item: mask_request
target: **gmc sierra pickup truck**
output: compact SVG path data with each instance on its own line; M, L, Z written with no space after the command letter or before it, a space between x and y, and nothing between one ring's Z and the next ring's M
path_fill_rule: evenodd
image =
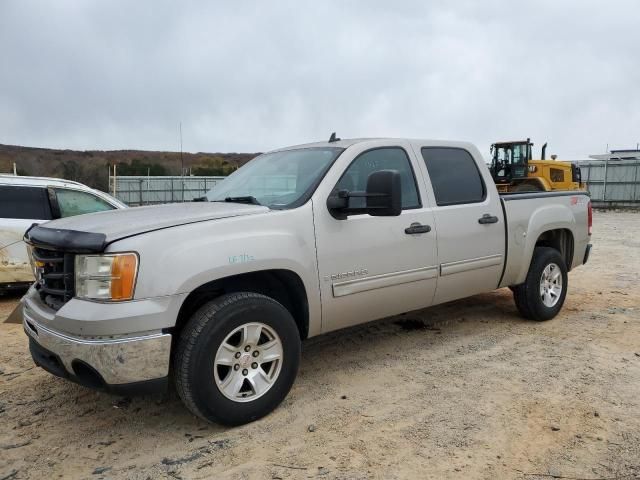
M546 192L499 195L479 151L470 143L399 139L337 139L324 142L284 148L258 156L219 184L200 202L143 207L63 218L31 227L25 235L37 281L23 299L23 322L35 363L51 373L87 386L119 393L165 389L171 379L186 406L202 419L232 425L250 422L272 411L288 394L298 371L302 340L330 331L509 286L520 314L529 320L549 320L558 314L568 291L568 271L586 262L590 253L591 205L587 192Z

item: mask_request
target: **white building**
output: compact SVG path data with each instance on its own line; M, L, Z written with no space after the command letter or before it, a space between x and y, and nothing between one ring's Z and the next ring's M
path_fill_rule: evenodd
M590 158L596 160L640 160L640 150L638 149L632 150L628 149L626 150L611 150L609 154L603 154L589 155Z

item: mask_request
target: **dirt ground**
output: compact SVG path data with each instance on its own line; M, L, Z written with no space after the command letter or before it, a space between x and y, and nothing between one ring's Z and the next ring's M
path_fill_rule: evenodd
M190 415L173 392L165 397L121 398L95 392L53 377L32 364L21 325L0 324L0 480L34 478L197 478L293 479L298 478L349 479L374 478L521 478L529 480L551 478L609 479L640 478L640 213L595 213L592 257L587 265L570 273L570 290L562 313L552 321L537 323L519 319L508 289L319 337L305 342L300 374L287 400L269 417L236 429L206 424ZM14 308L16 298L0 302L0 321Z

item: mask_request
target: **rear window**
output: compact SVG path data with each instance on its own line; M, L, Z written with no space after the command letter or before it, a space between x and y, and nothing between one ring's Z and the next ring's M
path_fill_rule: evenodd
M47 190L41 187L12 186L0 185L0 218L20 219L49 220L52 218Z
M474 159L468 151L458 148L426 147L420 150L425 161L435 196L437 205L441 206L480 202L484 200L486 195L486 189Z

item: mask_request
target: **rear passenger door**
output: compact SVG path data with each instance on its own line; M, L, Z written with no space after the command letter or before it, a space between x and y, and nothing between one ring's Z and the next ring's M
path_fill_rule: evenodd
M23 241L24 232L34 223L41 223L52 219L52 215L47 190L43 187L12 185L0 185L0 284L9 284L33 281L33 275L30 266L26 246Z
M479 168L474 157L481 162L482 158L477 150L472 153L465 147L440 147L418 144L417 154L422 158L426 176L430 181L429 194L433 201L437 239L438 261L440 271L434 303L440 303L492 290L497 287L503 266L505 251L505 225L499 197L495 188L487 188L492 180L487 170Z
M0 248L7 246L12 243L21 242L25 231L34 223L39 223L53 219L47 191L44 187L0 185Z

